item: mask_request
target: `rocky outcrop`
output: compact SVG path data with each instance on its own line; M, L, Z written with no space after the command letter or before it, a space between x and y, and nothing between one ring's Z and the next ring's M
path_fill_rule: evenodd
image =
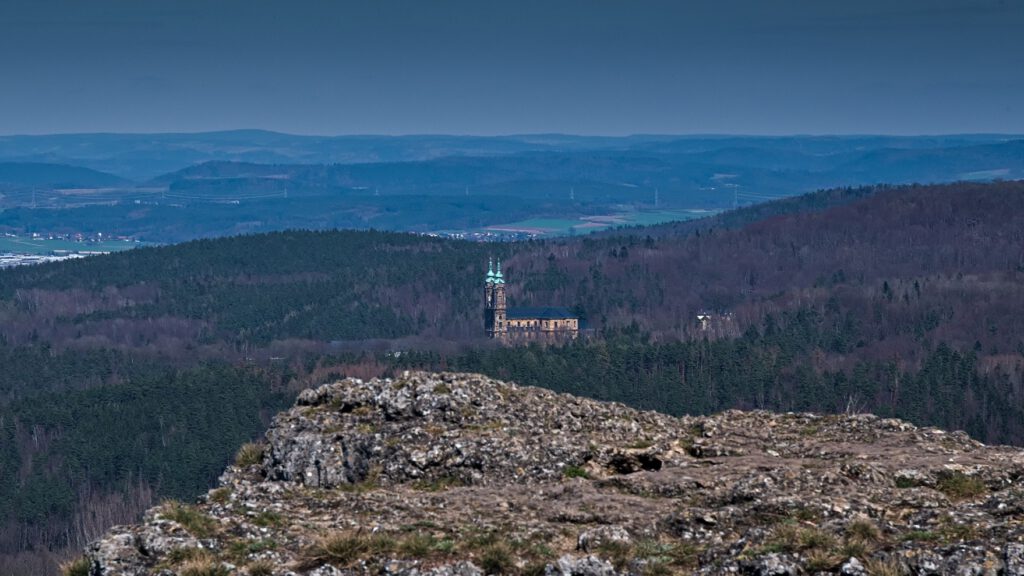
M498 573L586 575L611 574L963 574L1024 575L1024 452L1015 448L985 446L958 432L945 432L869 415L830 416L733 411L713 416L677 418L501 382L477 375L412 373L395 379L342 381L303 392L292 409L277 416L264 444L223 475L220 485L195 506L168 504L151 510L142 524L116 528L86 551L92 575L139 574L403 574L471 575Z

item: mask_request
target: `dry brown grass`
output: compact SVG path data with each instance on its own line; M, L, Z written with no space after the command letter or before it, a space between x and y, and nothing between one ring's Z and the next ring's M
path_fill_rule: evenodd
M889 559L885 560L877 559L867 559L864 563L865 568L869 576L905 576L909 573L902 563L897 560Z
M261 445L256 443L247 443L242 445L236 454L235 461L235 465L240 468L247 468L251 466L259 464L262 460L265 448Z

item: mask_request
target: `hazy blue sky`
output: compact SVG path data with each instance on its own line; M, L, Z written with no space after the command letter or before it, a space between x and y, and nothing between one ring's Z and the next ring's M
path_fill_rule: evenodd
M256 128L315 134L501 133L558 132L593 134L664 133L883 133L1024 132L1024 0L513 0L289 0L0 0L0 134L96 131L181 131Z

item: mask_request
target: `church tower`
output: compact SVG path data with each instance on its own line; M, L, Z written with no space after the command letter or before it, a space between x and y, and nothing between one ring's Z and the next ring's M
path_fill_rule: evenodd
M493 263L489 260L488 271L485 281L485 327L488 337L504 340L508 332L505 287L505 282L501 270L500 260L497 261L497 269L493 269Z
M494 281L493 260L489 258L488 265L488 269L485 282L485 310L489 310L493 309L494 295Z

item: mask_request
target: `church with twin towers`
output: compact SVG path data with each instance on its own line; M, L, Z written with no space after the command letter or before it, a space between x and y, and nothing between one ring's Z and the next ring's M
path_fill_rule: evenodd
M501 269L501 261L488 260L489 262L485 280L484 315L485 330L488 337L507 344L550 343L558 343L577 338L579 334L579 317L566 307L507 307L506 282Z

